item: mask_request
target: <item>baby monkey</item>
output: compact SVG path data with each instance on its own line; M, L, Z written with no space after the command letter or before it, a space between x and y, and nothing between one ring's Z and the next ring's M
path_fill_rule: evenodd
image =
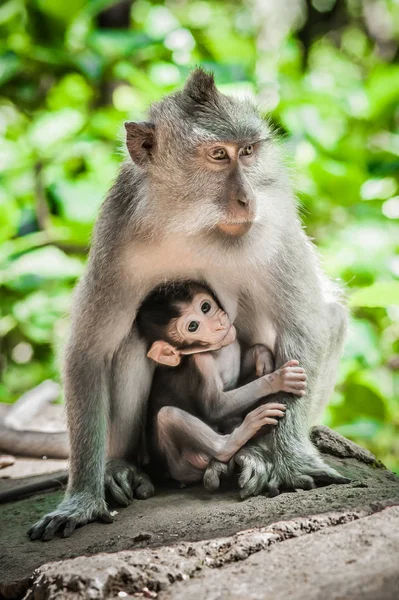
M147 356L157 363L149 400L149 427L150 447L153 458L165 464L167 474L183 483L200 481L213 459L225 463L265 425L277 425L278 419L284 416L285 406L277 403L266 403L256 406L263 397L281 391L290 392L299 396L305 395L306 373L294 359L274 371L272 355L269 349L259 344L247 349L237 340L235 328L213 293L205 285L194 282L180 282L156 288L146 298L140 308L137 319L138 331L148 345ZM241 382L252 376L253 381L240 386ZM207 487L213 488L210 479Z

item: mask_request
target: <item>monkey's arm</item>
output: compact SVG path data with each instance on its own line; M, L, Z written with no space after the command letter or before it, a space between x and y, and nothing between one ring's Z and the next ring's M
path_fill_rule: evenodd
M65 498L58 508L34 525L29 532L31 539L51 540L57 530L62 529L65 537L70 536L76 527L96 519L111 522L112 518L107 509L104 497L104 482L107 424L110 407L109 400L112 360L126 333L131 328L138 300L135 296L134 286L128 285L117 271L119 266L108 256L107 261L96 264L93 260L85 277L80 283L75 298L75 311L71 335L65 358L64 381L70 444L70 466L68 486ZM114 272L108 272L111 265Z
M295 356L306 369L308 385L306 395L302 398L293 399L292 395L288 395L281 392L273 396L273 401L280 402L287 406L286 417L272 433L256 439L252 445L241 449L235 459L241 470L239 484L242 489L242 498L265 492L275 495L283 488L294 488L311 489L317 483L346 483L350 481L325 463L309 439L308 433L311 422L312 409L331 392L333 385L345 329L345 310L337 304L326 305L324 315L321 307L313 307L313 317L318 329L312 332L308 323L301 327L299 319L279 333L276 343L276 364L281 364L289 357Z
M288 361L279 369L270 374L261 377L249 383L234 390L224 392L220 388L214 396L209 398L207 405L208 414L211 421L216 422L226 418L230 418L249 409L255 402L266 396L282 391L295 394L299 396L303 395L306 385L306 375L303 369L298 365L298 361Z

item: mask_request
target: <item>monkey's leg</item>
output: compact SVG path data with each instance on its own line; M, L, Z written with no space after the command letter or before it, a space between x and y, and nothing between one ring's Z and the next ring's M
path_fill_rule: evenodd
M113 400L111 420L109 428L109 442L108 453L111 458L106 462L105 479L106 495L122 506L126 506L135 498L146 499L154 494L154 487L147 475L140 470L137 466L129 461L134 456L136 461L145 458L139 454L144 445L143 433L145 429L146 417L146 404L154 368L152 361L147 359L144 345L133 329L131 334L120 347L113 361L112 385L111 394Z
M131 328L134 317L134 291L126 281L120 279L116 269L108 276L106 287L98 275L102 267L93 263L79 286L75 299L75 312L71 336L66 354L64 380L70 447L69 479L65 498L57 508L35 524L28 533L32 539L51 540L57 531L62 531L64 537L70 536L75 528L94 520L109 522L113 520L107 508L104 495L105 449L109 414L111 421L114 417L110 397L112 359ZM134 413L136 408L131 403L130 410ZM119 281L112 279L115 271L115 276Z
M239 453L236 460L242 470L239 482L244 497L268 491L274 494L284 488L295 488L310 489L317 483L327 484L334 483L346 483L350 481L325 463L309 439L310 418L313 410L312 401L320 402L320 378L324 377L323 367L329 366L328 372L334 375L341 352L345 318L344 311L340 314L339 322L334 325L334 337L331 333L331 310L327 305L324 319L326 323L323 337L319 337L319 341L316 345L316 336L311 340L306 332L291 330L278 338L275 364L280 365L290 358L297 358L306 371L308 378L307 394L302 398L294 398L281 392L274 397L287 405L286 418L269 434L253 442ZM340 313L337 309L335 317ZM329 388L333 385L330 381ZM342 333L337 335L338 330Z
M187 477L190 470L187 461L198 470L200 464L205 471L211 458L227 463L238 450L263 426L269 424L277 424L276 417L283 417L285 412L271 405L262 405L247 415L241 425L230 434L222 435L216 432L205 423L196 417L176 407L168 406L161 409L157 416L157 434L159 449L165 454L172 476L182 481L189 481ZM198 454L198 461L193 459L192 452ZM189 452L189 459L185 461L185 452ZM207 462L203 460L203 455L210 458ZM181 479L183 474L186 479Z
M107 508L104 497L104 470L106 425L106 412L103 403L106 397L106 369L103 363L90 365L75 354L76 361L73 375L77 378L72 381L72 376L66 379L67 408L69 424L70 442L70 460L69 483L65 498L58 507L36 523L27 533L32 540L42 539L44 541L51 540L57 531L63 530L63 537L69 537L76 527L97 519L106 522L114 521ZM85 395L86 402L81 401L80 394Z

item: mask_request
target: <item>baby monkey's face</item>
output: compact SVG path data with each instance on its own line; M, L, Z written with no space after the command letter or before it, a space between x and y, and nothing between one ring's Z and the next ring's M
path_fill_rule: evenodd
M171 323L169 332L172 338L180 345L195 345L202 346L205 351L209 346L213 349L231 344L236 339L236 331L228 316L220 307L212 296L205 292L200 291L196 294L190 304L181 304L181 315Z

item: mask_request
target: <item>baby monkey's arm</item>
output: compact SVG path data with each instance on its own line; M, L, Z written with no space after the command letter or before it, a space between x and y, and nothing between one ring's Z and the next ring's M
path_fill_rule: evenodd
M251 408L254 403L264 397L279 391L284 391L300 396L305 395L306 381L306 375L304 369L300 367L298 361L294 360L287 362L279 369L269 374L263 376L253 381L234 390L226 392L220 389L215 397L208 399L208 418L213 422L217 422L223 419L231 417Z

